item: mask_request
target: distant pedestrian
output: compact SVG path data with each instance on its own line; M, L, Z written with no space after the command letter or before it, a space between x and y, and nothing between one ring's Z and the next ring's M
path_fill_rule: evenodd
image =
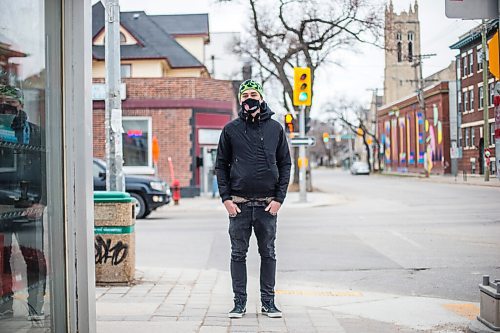
M275 245L277 222L277 214L286 196L290 175L291 161L286 136L283 128L277 121L270 119L273 114L263 99L263 87L253 80L246 80L239 87L239 100L241 107L238 118L226 125L221 134L218 148L216 164L219 192L229 216L229 233L231 241L231 273L234 296L234 307L229 314L229 318L240 318L245 314L247 297L246 287L247 283L246 256L253 227L257 240L261 259L260 286L262 313L270 317L282 317L281 311L275 306L274 295L276 268Z

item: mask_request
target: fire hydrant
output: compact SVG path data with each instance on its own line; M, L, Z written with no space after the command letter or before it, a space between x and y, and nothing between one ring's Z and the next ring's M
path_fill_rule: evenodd
M179 201L181 197L180 186L180 181L177 179L175 179L172 183L173 192L173 196L174 204L177 205L179 204Z

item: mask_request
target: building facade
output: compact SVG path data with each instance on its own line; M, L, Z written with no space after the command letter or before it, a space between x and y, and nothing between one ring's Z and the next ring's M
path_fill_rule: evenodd
M459 51L457 58L457 71L459 92L456 100L458 112L459 126L459 148L463 154L459 162L459 170L469 174L483 174L486 166L490 168L490 173L495 175L495 142L494 138L495 126L493 98L496 80L488 70L488 83L487 100L484 102L483 91L483 73L481 37L480 29L476 28L463 35L451 48ZM489 139L489 146L485 147L483 133L484 129L484 113L486 109L488 113ZM498 29L498 20L488 21L487 30L488 41ZM491 153L489 163L485 160L484 151L488 147Z
M91 62L91 19L89 2L76 0L21 0L0 3L2 18L0 22L0 332L96 332L95 313L92 178Z
M454 89L456 82L440 82L424 89L425 103L425 112L420 109L416 93L398 101L381 106L378 111L377 124L378 138L382 146L381 151L384 157L384 170L398 172L409 172L424 173L426 167L434 174L440 174L451 173L450 144L451 140L450 125L454 113L454 108L450 110L450 89Z
M390 103L403 97L414 93L416 89L416 69L413 65L415 62L415 55L420 55L420 34L419 11L417 0L412 8L411 4L408 12L404 11L398 14L394 12L393 4L391 0L385 11L385 26L384 30L385 50L384 91L384 104Z
M232 81L212 79L203 62L205 58L205 46L209 41L208 14L188 15L148 15L143 12L122 12L120 16L122 85L123 141L124 171L130 174L155 174L170 183L174 178L180 181L182 196L189 197L211 192L216 147L222 129L236 114L236 99ZM93 111L94 134L94 157L105 158L104 100L105 78L104 51L104 8L100 2L93 5L93 67L94 97ZM153 160L153 141L157 142L160 153L156 164Z

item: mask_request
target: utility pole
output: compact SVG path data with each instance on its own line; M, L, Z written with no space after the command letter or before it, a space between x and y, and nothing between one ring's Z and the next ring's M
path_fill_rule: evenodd
M423 132L424 156L427 156L427 151L429 148L427 144L426 127L426 108L425 101L424 88L426 80L424 80L422 67L423 59L427 59L437 54L424 54L420 55L413 55L414 64L412 65L415 69L415 80L417 87L416 91L417 93L417 98L423 119L423 127L424 125ZM431 163L424 158L424 164L425 176L429 178L429 171L428 167L426 163ZM417 164L418 165L419 156L416 156ZM417 141L417 147L419 144Z
M122 132L123 134L122 121L122 114L120 88L121 84L120 57L120 17L119 0L103 0L105 9L105 68L106 72L105 79L106 84L105 117L106 143L105 147L107 168L106 175L106 190L111 191L119 191L123 192L125 189L123 167Z
M483 120L484 118L483 134L484 150L479 153L483 155L484 180L489 182L489 164L490 166L489 156L487 156L486 152L489 147L489 112L488 89L488 66L486 58L487 50L487 22L484 18L482 24L482 55L483 77Z

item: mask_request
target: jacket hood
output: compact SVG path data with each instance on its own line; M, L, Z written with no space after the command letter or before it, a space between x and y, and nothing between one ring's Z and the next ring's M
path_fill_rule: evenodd
M261 109L259 114L260 116L260 120L262 121L270 119L275 113L271 110L265 101L264 100L261 104ZM246 121L248 116L247 117L247 113L243 111L243 110L240 106L240 109L238 113L239 117L244 121Z

